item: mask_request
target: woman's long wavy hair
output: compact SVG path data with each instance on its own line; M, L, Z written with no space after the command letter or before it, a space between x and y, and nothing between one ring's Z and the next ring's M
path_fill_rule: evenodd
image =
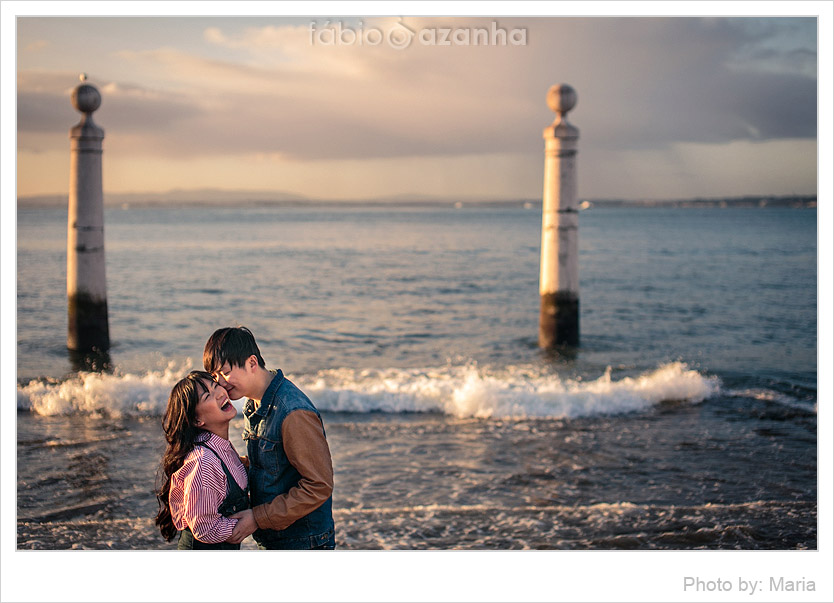
M172 475L181 468L188 453L194 448L196 436L202 431L196 424L196 407L203 392L207 391L206 381L210 382L214 379L209 373L201 371L192 371L175 385L171 391L162 424L167 443L167 448L164 454L158 477L157 497L159 504L159 511L155 521L165 539L170 542L178 533L174 525L170 507L169 498Z

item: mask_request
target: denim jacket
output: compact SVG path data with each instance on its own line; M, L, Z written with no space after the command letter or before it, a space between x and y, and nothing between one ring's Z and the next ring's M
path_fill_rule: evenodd
M282 440L282 424L289 414L296 410L312 411L321 419L319 412L307 396L278 370L264 394L257 411L252 400L247 400L244 409L244 430L243 437L246 442L249 459L249 479L252 507L271 502L276 496L285 494L298 483L302 476L289 462ZM259 529L252 535L258 544L266 548L299 549L315 548L333 538L332 496L321 505L283 530Z

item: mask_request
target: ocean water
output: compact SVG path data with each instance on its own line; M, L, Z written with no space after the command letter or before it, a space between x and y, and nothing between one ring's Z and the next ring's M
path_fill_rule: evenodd
M322 409L337 475L333 502L340 549L813 549L817 547L817 217L815 209L745 208L594 208L580 213L580 347L550 354L537 348L540 208L519 206L357 206L174 208L126 207L105 210L105 236L111 340L110 371L90 372L66 353L66 209L17 209L17 546L21 549L170 549L154 529L154 482L163 447L160 419L172 384L189 369L200 367L204 341L216 327L242 323L253 330L269 367L280 367ZM243 452L240 417L232 425L233 443Z

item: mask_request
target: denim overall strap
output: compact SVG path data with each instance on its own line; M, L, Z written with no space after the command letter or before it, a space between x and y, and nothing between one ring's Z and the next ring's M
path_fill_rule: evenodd
M209 450L220 460L222 468L226 476L227 485L226 496L218 509L219 513L226 517L245 509L249 508L248 491L248 483L245 490L239 486L226 465L218 453L206 443L197 443Z
M249 508L248 491L248 484L246 489L242 489L237 483L226 465L218 453L204 442L195 443L209 450L220 460L222 468L226 476L227 485L225 497L218 509L219 514L227 517L239 511ZM187 527L181 532L177 550L240 550L240 544L234 544L226 542L214 543L204 543L195 538L190 528Z

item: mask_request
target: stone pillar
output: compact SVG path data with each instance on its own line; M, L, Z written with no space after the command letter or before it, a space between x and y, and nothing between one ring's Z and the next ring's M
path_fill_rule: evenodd
M72 92L71 99L75 108L83 114L81 121L70 130L71 151L67 247L68 349L82 353L106 352L110 347L109 335L105 270L102 171L102 142L105 132L93 122L92 114L101 105L101 96L95 87L86 83L86 75L81 75L81 83Z
M547 94L547 104L557 115L553 123L544 129L543 136L545 140L545 158L540 279L540 296L541 304L539 330L539 346L545 348L561 345L577 346L579 342L578 218L576 158L579 130L567 122L566 115L576 104L577 94L573 88L565 84L551 86Z

